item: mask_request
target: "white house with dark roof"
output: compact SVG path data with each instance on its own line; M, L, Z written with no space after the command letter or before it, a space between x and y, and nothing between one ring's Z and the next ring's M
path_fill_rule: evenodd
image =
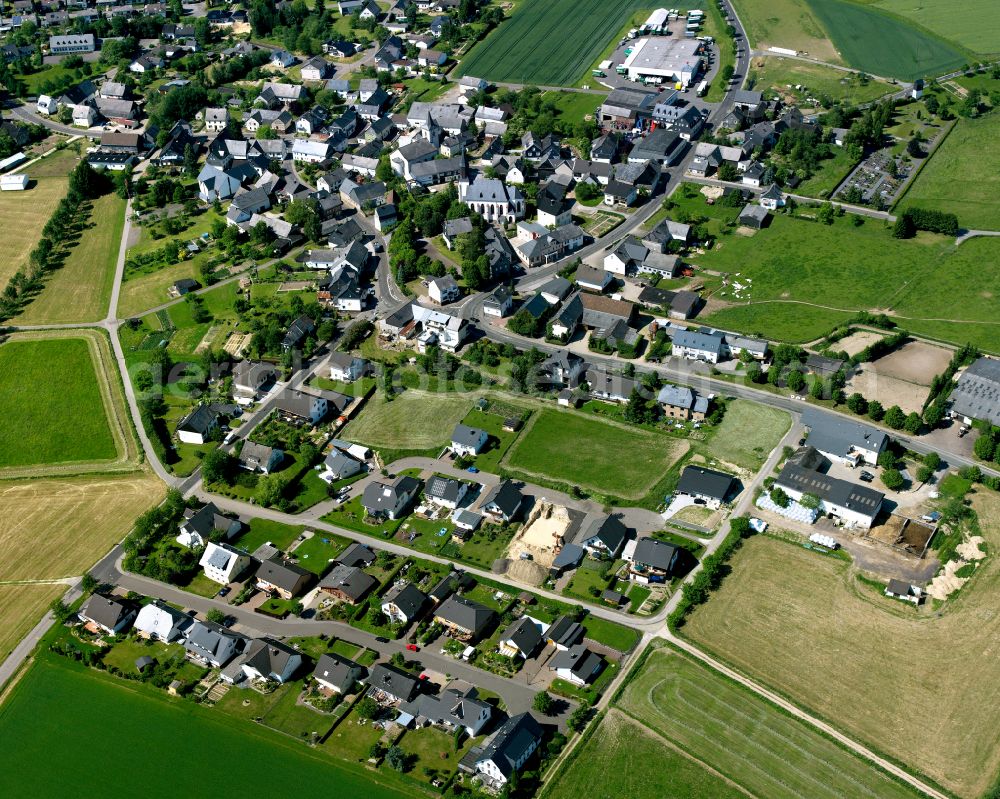
M189 631L184 643L185 648L189 656L210 666L220 668L224 666L243 649L248 639L245 637L211 621L196 621Z
M532 657L546 644L543 635L545 625L528 616L523 616L510 624L501 635L497 645L499 653L508 657L519 657L525 660Z
M424 498L428 503L453 510L462 502L469 490L469 483L440 475L435 475L426 481L424 492Z
M226 540L230 539L243 527L238 519L226 516L220 512L214 503L209 502L197 510L186 508L179 526L179 533L175 540L182 546L191 548L204 546L215 531L219 531Z
M282 684L290 680L302 664L302 657L299 652L271 638L262 638L251 641L242 658L241 669L244 675L250 680L263 680Z
M523 494L511 480L503 480L488 493L483 499L480 510L494 521L502 523L508 523L515 519L519 514L524 502Z
M350 660L336 654L322 654L318 660L312 676L318 685L325 690L342 695L351 693L356 685L364 679L367 673L365 668Z
M204 573L209 579L222 585L227 585L231 583L245 570L249 567L251 560L249 554L223 543L216 543L209 540L198 564L203 568Z
M555 654L549 663L549 669L555 672L556 676L578 686L584 686L592 682L600 672L604 662L601 656L591 651L583 644L578 644Z
M702 330L698 331L679 330L672 338L672 355L690 360L703 361L711 363L717 363L726 358L727 350L724 334L714 331Z
M110 635L115 635L127 629L135 618L137 612L133 604L120 598L94 593L87 600L80 609L77 614L82 621Z
M473 771L494 790L500 790L511 781L514 774L520 772L540 744L543 736L542 728L530 713L522 713L508 719L492 736L485 747L475 757L470 770L467 765L463 768ZM462 764L466 764L467 760L463 758Z
M460 423L455 426L451 438L450 449L457 456L474 456L480 453L485 446L489 437L488 433L484 430Z
M267 446L259 443L246 440L239 455L239 467L248 471L269 474L284 461L284 452L280 448Z
M199 405L183 418L177 428L178 439L183 443L199 445L205 444L219 430L218 415L210 405Z
M405 624L417 619L429 603L429 597L410 582L398 582L391 587L382 598L381 608L383 613L395 624Z
M642 584L655 583L665 583L673 573L679 556L679 549L672 544L649 537L638 539L631 553L626 558L629 562L629 576L631 580Z
M490 721L492 714L492 705L479 699L477 689L465 683L446 687L439 695L420 693L413 700L401 703L399 708L400 714L397 721L405 727L412 723L419 727L431 725L442 727L448 730L464 730L469 737L477 736Z
M871 529L882 508L884 494L874 489L831 476L811 467L816 461L810 461L810 451L817 452L813 447L806 446L790 457L775 480L774 485L784 491L791 500L800 501L807 493L819 499L819 512L833 516L850 528Z
M450 636L462 641L473 641L479 639L497 616L492 609L474 601L453 594L440 604L435 611L434 621L444 627Z
M685 495L704 502L707 506L717 508L728 499L736 486L736 480L732 475L699 466L689 465L683 469L675 491L680 495Z
M420 490L421 482L415 478L402 475L390 482L376 481L368 484L365 488L362 497L362 505L369 515L391 519L399 518L415 497Z
M802 414L802 424L809 429L807 440L808 444L827 457L847 465L855 466L860 462L875 465L879 456L888 446L889 436L882 431L839 414L820 411L813 408L806 408Z

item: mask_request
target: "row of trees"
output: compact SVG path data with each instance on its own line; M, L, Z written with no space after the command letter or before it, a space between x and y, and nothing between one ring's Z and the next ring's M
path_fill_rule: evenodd
M91 208L90 201L106 193L110 185L105 176L92 168L86 161L82 161L70 174L67 194L58 204L52 215L42 228L38 243L29 255L27 264L19 268L10 279L0 296L0 317L8 317L15 314L41 288L44 275L61 265L67 247Z

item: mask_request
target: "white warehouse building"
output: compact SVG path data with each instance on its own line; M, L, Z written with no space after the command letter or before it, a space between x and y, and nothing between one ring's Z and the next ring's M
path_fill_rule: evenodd
M702 69L703 43L695 39L668 37L646 37L635 41L632 51L623 64L629 78L634 81L644 80L657 83L680 83L685 87L690 86Z

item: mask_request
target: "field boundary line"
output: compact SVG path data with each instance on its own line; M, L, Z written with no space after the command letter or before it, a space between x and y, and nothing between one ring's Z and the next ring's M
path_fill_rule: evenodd
M915 172L909 176L903 191L889 209L895 211L907 196L912 188L919 178L927 164L931 162L933 158L951 135L952 131L956 128L960 118L956 118L951 123L947 130L941 135L935 143L933 149L920 162Z

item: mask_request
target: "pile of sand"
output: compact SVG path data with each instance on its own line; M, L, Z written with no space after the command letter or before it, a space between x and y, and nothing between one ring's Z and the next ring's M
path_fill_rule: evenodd
M522 583L536 586L544 583L548 575L548 570L536 562L527 560L513 560L510 564L506 572L508 578Z
M926 588L926 593L934 599L946 600L948 596L958 590L967 582L969 578L960 578L955 575L956 570L965 565L961 562L952 560L946 564L943 571L936 576Z
M985 541L982 536L972 536L956 548L958 555L966 561L975 561L983 559L986 553L981 550L979 545Z

